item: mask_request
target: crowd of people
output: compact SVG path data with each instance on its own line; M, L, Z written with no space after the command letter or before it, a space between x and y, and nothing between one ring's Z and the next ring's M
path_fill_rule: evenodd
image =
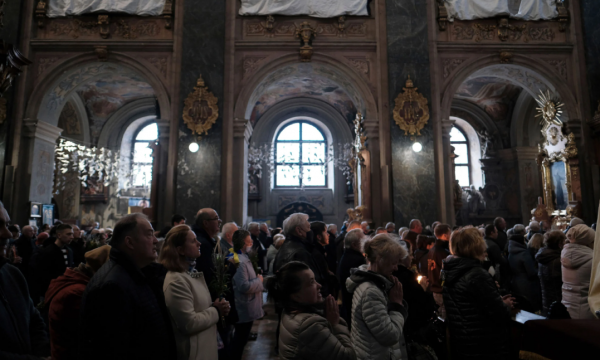
M372 231L367 222L347 221L341 227L317 221L309 222L309 216L300 212L289 216L281 228L271 229L268 224L250 223L243 229L233 222L224 224L214 209L200 209L190 227L183 216L174 215L170 226L157 231L144 214L129 214L118 221L113 229L100 229L98 222L84 232L74 225L60 223L39 229L14 225L0 201L0 337L0 359L162 359L241 359L247 342L266 335L252 333L253 324L265 316L263 293L273 302L278 319L274 351L283 359L373 360L390 359L508 359L511 349L510 320L517 311L524 310L555 319L597 319L590 305L600 286L591 281L594 261L595 225L589 227L580 219L573 219L566 230L548 229L548 224L532 221L527 227L519 223L508 230L505 220L499 217L491 224L458 228L438 222L425 226L418 220L412 220L408 227L397 228L392 222Z

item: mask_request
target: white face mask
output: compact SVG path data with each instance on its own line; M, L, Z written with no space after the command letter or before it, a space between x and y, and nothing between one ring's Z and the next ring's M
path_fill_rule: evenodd
M252 246L247 246L245 249L247 250L244 252L248 253L252 251Z

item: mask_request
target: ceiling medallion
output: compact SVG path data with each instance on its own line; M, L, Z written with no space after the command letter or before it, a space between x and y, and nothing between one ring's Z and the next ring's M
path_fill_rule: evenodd
M404 89L404 93L399 94L395 101L395 107L393 111L394 119L396 123L405 133L405 135L421 135L420 130L423 129L430 117L428 105L428 100L421 94L417 92L417 88L414 87L413 82L409 76L406 82L406 86Z
M208 131L218 119L219 113L217 104L219 100L208 90L201 75L193 92L189 94L184 103L183 118L185 123L194 135L198 134L198 140L201 140L200 135L204 134L208 134Z
M563 112L561 108L565 105L557 101L553 100L549 89L545 95L543 91L540 91L540 94L536 100L536 101L540 107L535 109L539 112L536 117L542 117L541 124L545 127L548 125L554 124L558 126L562 126L563 122L559 119Z

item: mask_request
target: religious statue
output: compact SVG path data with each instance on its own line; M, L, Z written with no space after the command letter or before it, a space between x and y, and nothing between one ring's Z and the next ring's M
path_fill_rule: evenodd
M475 186L471 185L469 190L467 190L468 195L469 194L467 199L468 203L469 213L480 214L485 210L485 204L483 196L480 190L477 190Z
M479 133L482 143L482 154L484 158L492 158L495 154L494 144L493 141L493 136L485 129L480 132Z

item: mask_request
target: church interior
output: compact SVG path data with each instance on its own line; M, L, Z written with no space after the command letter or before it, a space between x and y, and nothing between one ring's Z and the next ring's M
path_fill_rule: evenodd
M544 229L566 229L573 219L596 224L600 195L600 0L290 0L286 1L258 0L0 0L0 199L13 223L43 228L58 221L88 230L113 227L127 214L144 213L156 231L171 225L174 213L193 223L200 209L214 209L223 223L234 222L242 227L256 222L280 229L291 214L304 213L311 220L340 226L355 219L367 223L370 231L393 222L396 231L417 219L424 224L440 222L453 227L487 225L502 217L509 226L539 222ZM271 321L260 325L272 331L277 318L269 307ZM263 354L256 344L249 354Z
M180 213L191 220L198 208L214 207L224 220L245 224L254 218L279 227L286 213L302 210L323 221L340 223L355 215L373 224L406 223L413 218L457 224L480 224L502 215L510 223L524 223L536 216L545 219L576 216L594 221L600 194L598 130L600 125L598 76L597 5L592 1L507 0L493 10L477 7L477 1L355 1L339 9L319 8L304 11L301 0L279 9L270 9L265 1L189 1L160 0L108 7L101 1L39 1L2 1L3 80L0 146L0 191L3 201L18 222L37 221L31 214L32 203L52 213L52 219L85 225L100 222L110 227L124 214L144 210L156 225L168 224L171 214Z

